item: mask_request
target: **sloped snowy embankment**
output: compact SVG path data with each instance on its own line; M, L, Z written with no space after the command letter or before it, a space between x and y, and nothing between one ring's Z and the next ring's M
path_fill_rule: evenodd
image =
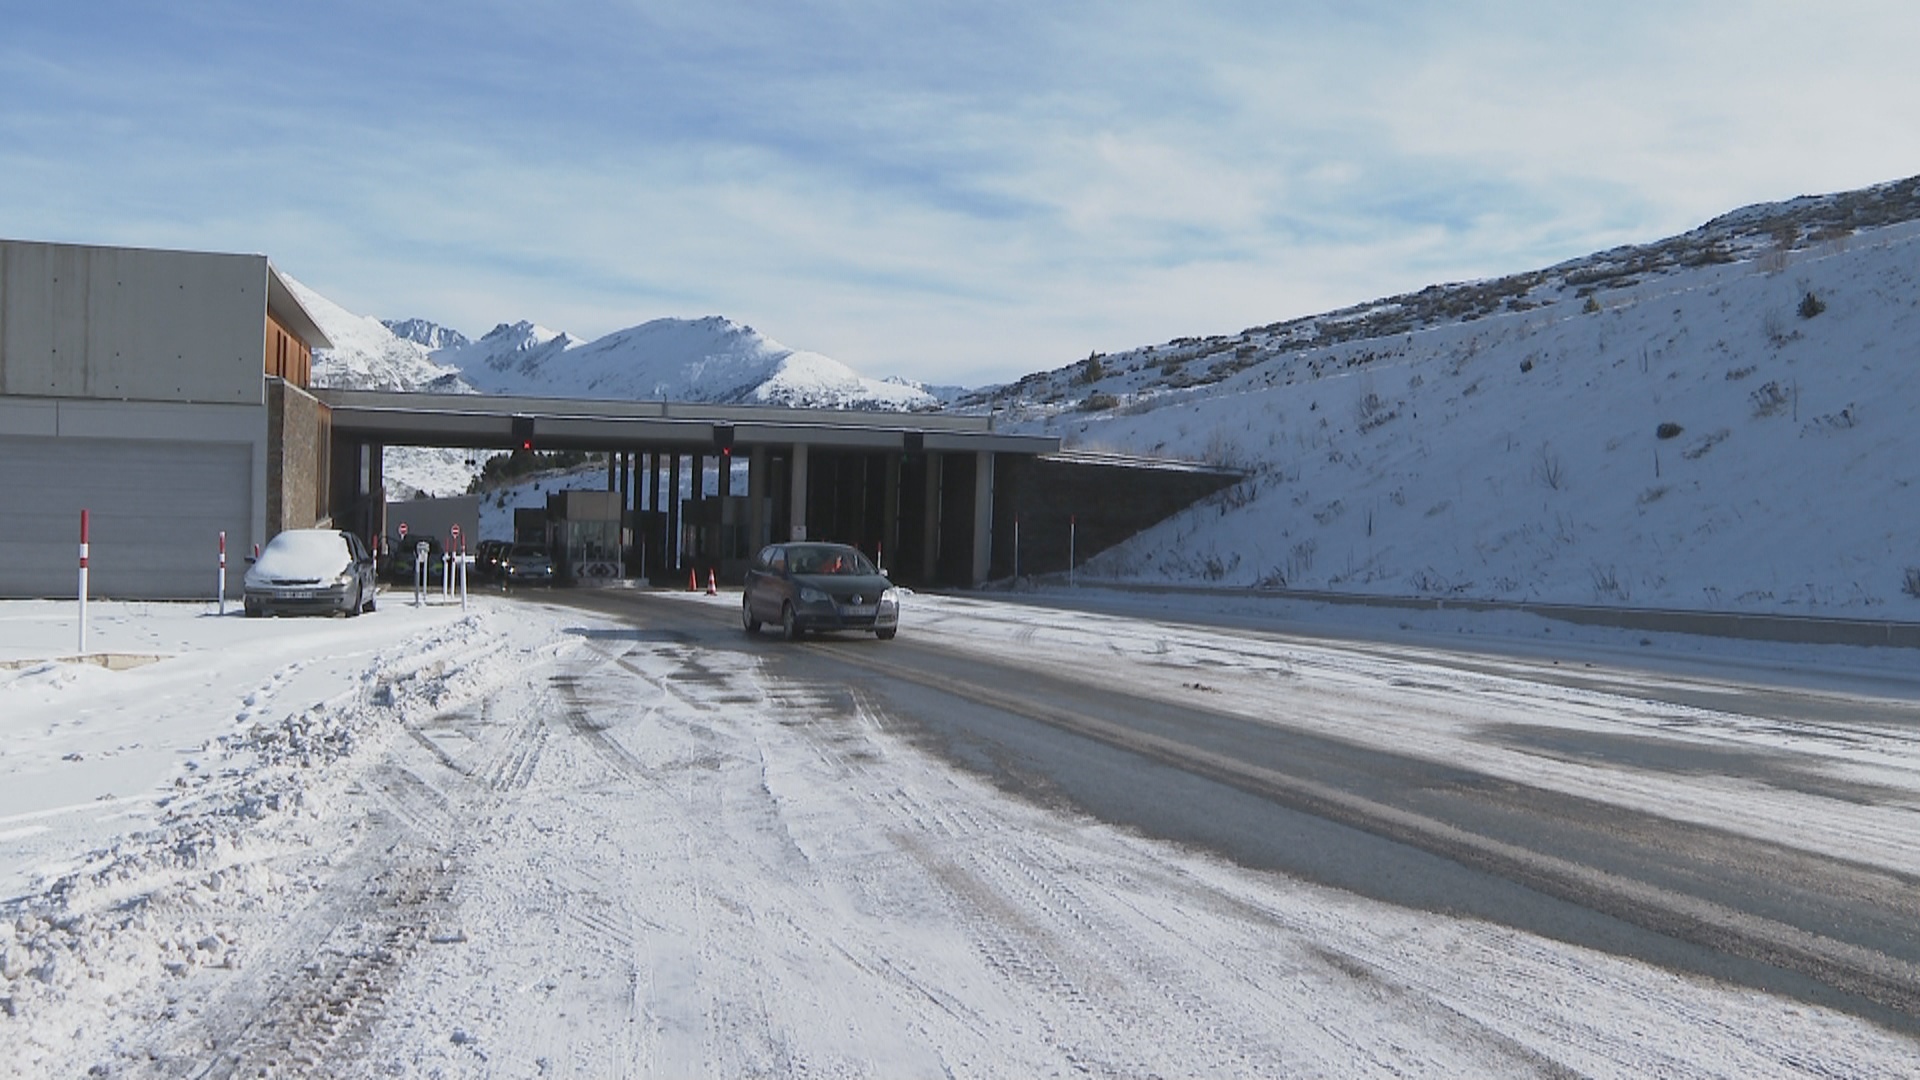
M1111 411L1058 413L1038 424L1078 445L1205 459L1249 469L1248 482L1095 558L1086 573L1131 580L1196 581L1371 593L1920 619L1920 424L1920 226L1902 224L1790 256L1682 270L1625 288L1417 332L1268 356L1258 334L1246 335L1246 369L1197 391L1145 391L1143 381L1166 369L1152 347L1106 358L1104 389L1121 403ZM1023 543L1066 545L1031 528Z

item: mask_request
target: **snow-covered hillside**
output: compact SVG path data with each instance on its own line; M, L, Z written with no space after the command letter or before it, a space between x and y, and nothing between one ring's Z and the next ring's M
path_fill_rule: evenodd
M845 365L816 353L792 350L748 327L718 316L695 320L658 319L587 342L528 323L502 324L478 341L437 351L434 359L459 368L470 382L488 392L626 400L668 400L785 405L793 407L903 410L934 407L937 399L915 385L863 377Z
M993 411L1012 428L1060 433L1069 446L1191 458L1248 469L1247 482L1098 558L1088 570L1120 579L1194 581L1379 593L1920 618L1920 424L1920 177L1857 191L1738 209L1683 235L1487 281L1446 285L1223 336L1188 338L1098 357L955 399L952 408ZM433 353L314 297L311 306L340 347L315 367L334 386L405 377L493 392L875 408L935 408L924 388L865 379L826 357L794 351L728 319L656 320L588 343L522 322ZM453 460L389 465L389 477L432 494L464 487L471 468ZM402 327L423 341L454 340L423 324Z
M1190 339L1089 360L1000 393L1015 426L1061 433L1069 445L1197 458L1250 470L1245 483L1099 557L1088 570L1115 578L1212 582L1377 593L1920 618L1920 225L1786 230L1763 208L1720 219L1773 242L1712 241L1713 258L1653 260L1631 248L1538 274L1446 289L1454 312L1445 318L1388 302L1221 339ZM1391 334L1351 332L1352 322L1395 327ZM1462 309L1462 296L1491 298Z

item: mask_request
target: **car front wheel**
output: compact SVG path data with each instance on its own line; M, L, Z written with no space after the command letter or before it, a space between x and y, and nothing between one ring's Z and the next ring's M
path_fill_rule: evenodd
M893 639L897 633L897 627L878 628L875 632L877 639L884 641Z
M788 641L796 641L800 639L804 632L798 622L792 604L783 604L781 625L783 638Z
M762 624L760 620L753 615L750 597L743 594L742 603L742 625L747 634L756 634L760 631Z

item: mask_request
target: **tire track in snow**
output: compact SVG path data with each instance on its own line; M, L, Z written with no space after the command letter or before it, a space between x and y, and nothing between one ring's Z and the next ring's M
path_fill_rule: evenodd
M412 827L395 819L375 833L373 850L364 849L355 872L334 886L355 889L350 900L327 911L325 918L311 923L325 929L319 941L303 951L304 960L279 959L270 970L282 973L283 981L241 1025L223 1032L217 1025L205 1038L215 1052L205 1069L192 1075L212 1078L298 1076L330 1069L330 1062L354 1057L357 1045L379 1019L391 979L430 938L449 910L454 873L444 850L407 837Z
M292 1076L349 1072L382 1019L392 989L424 947L465 941L464 934L451 930L456 890L472 843L468 823L532 774L544 732L537 726L519 724L501 742L494 770L472 770L431 734L459 735L481 748L492 735L492 695L481 698L477 718L470 706L438 713L422 724L399 716L406 739L361 770L353 790L372 802L363 833L344 861L329 867L327 885L302 916L284 923L285 935L268 946L249 972L222 996L237 1008L214 1010L199 1039L212 1053L195 1077ZM406 685L412 698L438 699L446 694L445 680L463 676L459 662L487 661L502 651L499 642L485 639L472 646L456 638L421 656L390 666L374 681L367 699L382 707L396 703L395 685ZM427 771L449 784L445 791L422 776ZM411 761L401 752L410 746L418 751Z
M852 723L792 725L829 775L845 779L867 805L890 845L859 860L912 864L881 872L889 878L922 877L934 886L940 900L920 907L959 927L988 971L1029 1004L1028 1012L1044 1030L1043 1041L1059 1049L1070 1068L1098 1075L1125 1073L1138 1068L1131 1037L1145 1026L1165 1027L1168 991L1182 980L1156 976L1157 966L1183 973L1187 970L1155 948L1141 948L1138 913L1087 890L1079 868L1056 841L1072 836L1071 824L1031 834L967 802L938 800L888 784L877 737L884 726L872 701L860 694ZM1167 1067L1180 1071L1253 1075L1275 1060L1272 1040L1245 1017L1223 1016L1216 1003L1188 994L1187 1026L1179 1030L1181 1060ZM992 1037L991 1027L970 1007L941 988L908 974L867 942L836 940L833 946L858 967L913 990L920 1022L937 1029L943 1022Z

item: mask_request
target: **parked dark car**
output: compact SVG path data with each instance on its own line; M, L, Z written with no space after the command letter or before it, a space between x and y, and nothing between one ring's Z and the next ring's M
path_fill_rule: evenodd
M276 535L257 558L252 558L243 582L243 604L246 617L257 617L283 613L316 612L353 616L376 609L375 560L363 540L348 531L325 529L286 530Z
M523 585L551 585L554 575L553 564L545 547L532 544L514 544L506 551L503 562L503 584L508 587Z
M893 639L898 631L899 591L861 551L848 545L812 542L772 544L759 552L747 571L742 601L742 622L747 633L757 633L763 624L778 625L785 639L794 640L811 631L870 631L883 640Z
M418 543L428 544L427 579L429 583L436 582L441 571L443 551L439 538L431 536L411 535L403 539L391 533L387 538L385 555L380 566L380 578L391 582L410 586L414 582Z

